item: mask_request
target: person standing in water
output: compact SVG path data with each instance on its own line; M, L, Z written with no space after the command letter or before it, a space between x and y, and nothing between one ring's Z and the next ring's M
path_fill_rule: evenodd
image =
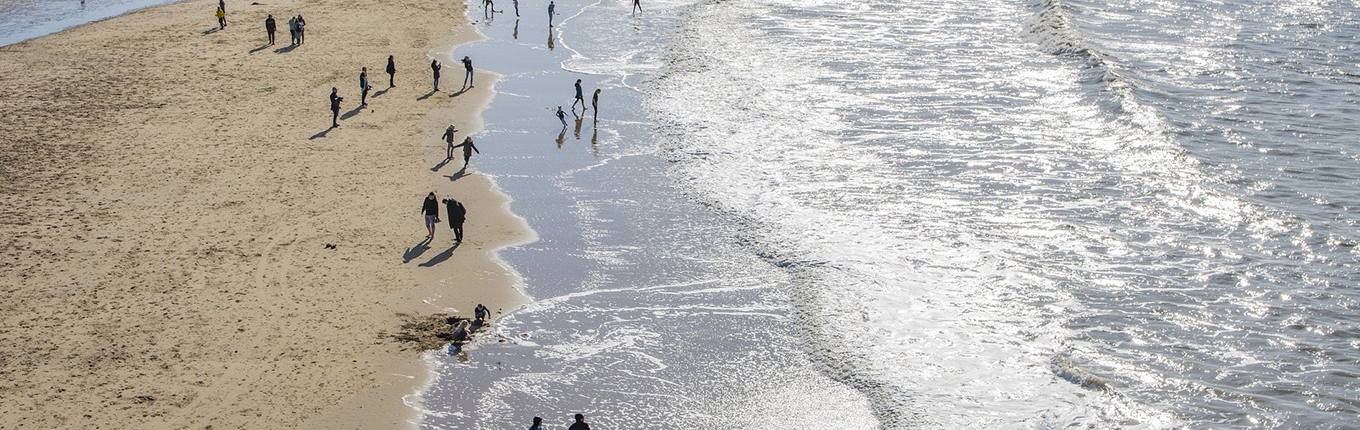
M268 45L273 46L275 43L276 22L270 13L265 20L265 28L267 32L268 36Z
M582 83L582 79L577 79L574 85L575 93L575 97L572 107L574 112L575 107L578 102L582 105L583 111L587 108L583 96Z
M436 59L432 59L431 65L433 77L433 91L437 92L439 89L439 84L441 68L442 67Z
M386 71L389 75L389 88L395 87L394 79L396 70L394 62L394 57L390 54L387 62Z
M366 71L366 67L361 67L361 73L359 77L359 82L361 89L361 107L366 106L366 98L371 88L368 82L368 79Z
M461 61L465 68L465 79L463 85L463 89L473 88L474 74L474 70L472 61L469 56L465 56Z
M594 112L594 122L597 123L598 121L598 114L599 112L598 107L598 103L601 90L597 88L594 92L592 96L592 109Z
M426 239L432 241L436 226L439 221L439 202L434 192L430 192L427 197L423 202L421 212L424 216L424 219L428 232Z
M512 0L512 1L514 8L516 17L520 16L518 8L518 0Z
M642 9L640 5L640 0L633 0L633 10L637 13L641 13Z
M555 3L551 0L548 6L549 26L552 27L553 25L553 17L555 14Z
M565 120L565 114L561 107L559 105L556 112L556 116L558 117L562 124L564 130L565 130L567 126L567 122Z
M471 156L475 150L479 155L480 152L475 146L470 136L466 136L463 143L455 146L456 147L463 147L464 169L468 166Z

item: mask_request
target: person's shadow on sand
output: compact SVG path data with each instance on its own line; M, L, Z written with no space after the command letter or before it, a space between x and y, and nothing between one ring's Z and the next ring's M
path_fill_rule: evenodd
M208 35L213 34L221 30L220 28L215 27L209 29L202 32L201 35Z
M326 137L328 133L337 127L332 126L313 135L308 140L313 140Z
M467 87L469 88L463 88L456 92L450 94L449 97L456 97L461 95L465 93L471 89L471 87Z
M299 45L293 44L287 46L280 48L274 50L275 53L279 53L279 54L291 52L294 49Z
M343 120L348 119L362 112L367 106L363 105L360 105L351 110L340 115L339 119Z
M376 91L371 95L372 98L376 98L384 94L389 91L392 87L391 87Z
M455 242L453 245L440 253L432 257L426 262L418 264L419 267L431 267L450 259L453 253L462 243Z
M270 46L272 46L268 44L266 44L260 46L252 49L247 53L252 54L262 50L266 49Z
M432 91L416 99L418 101L422 101L427 99L433 95L437 93L437 91Z
M456 172L450 175L444 175L451 181L455 181L467 175L467 166L463 166L463 168Z
M431 171L436 172L437 172L446 165L453 159L449 158L446 158L431 168Z
M429 244L433 241L429 238L423 238L421 242L406 250L403 256L403 264L408 263L422 255L425 251L429 249Z

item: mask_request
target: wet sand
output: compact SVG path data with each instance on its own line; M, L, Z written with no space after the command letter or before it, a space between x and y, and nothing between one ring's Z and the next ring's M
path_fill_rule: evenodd
M337 0L327 1L228 2L228 28L216 31L215 1L194 1L148 9L0 49L0 130L0 315L0 428L400 428L409 426L413 412L402 403L426 375L418 352L396 339L403 317L446 311L469 317L476 302L506 312L522 301L515 276L494 258L494 249L534 238L521 219L507 212L508 198L476 170L478 157L495 157L495 145L483 142L470 170L457 176L458 161L433 171L444 150L438 136L450 122L465 132L475 131L477 114L491 98L489 81L455 98L448 95L463 78L460 64L448 57L440 93L431 92L429 61L476 37L460 4L422 0L399 2ZM427 250L416 249L426 234L418 209L429 191L460 199L469 207L466 242L456 247L444 224ZM287 17L299 13L308 20L306 44L288 46ZM366 109L357 109L359 67L367 65L373 90ZM339 128L331 129L327 96L334 85L344 98ZM280 29L275 46L265 46L265 13L273 13ZM388 55L395 55L397 87L389 89L383 69Z

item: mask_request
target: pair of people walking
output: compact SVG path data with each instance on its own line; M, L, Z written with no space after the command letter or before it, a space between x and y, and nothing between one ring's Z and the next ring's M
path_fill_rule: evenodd
M299 45L303 43L304 38L305 21L300 13L298 15L289 19L288 24L291 38L289 42L293 45ZM272 31L270 31L271 42L272 44ZM268 30L269 23L267 20L266 25Z
M463 236L463 225L466 219L466 209L463 204L455 199L449 198L439 200L435 192L430 192L423 202L421 212L423 214L428 233L425 239L430 240L434 239L435 228L439 222L439 204L443 203L446 207L449 226L455 234L455 241L461 243Z
M585 423L583 414L574 414L575 421L569 428L569 430L590 430L589 424ZM542 417L534 417L531 425L527 430L543 430L542 421Z

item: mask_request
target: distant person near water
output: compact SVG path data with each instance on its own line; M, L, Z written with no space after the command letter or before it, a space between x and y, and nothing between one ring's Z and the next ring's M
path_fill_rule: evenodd
M518 0L512 0L516 17L519 17L520 15L518 7Z
M594 122L598 124L598 115L599 111L598 107L599 97L602 89L596 89L593 94L591 103L594 114Z
M434 192L430 192L427 197L423 202L421 212L424 216L424 219L428 232L426 239L433 239L436 225L439 221L439 202Z
M267 32L268 36L268 45L273 46L275 43L276 22L270 13L265 20L265 28Z
M458 130L451 123L441 137L445 140L447 151L446 160L452 160L454 156L454 151L457 146L453 143L455 138L455 134Z
M564 129L567 127L567 123L565 120L565 114L563 110L559 105L556 112L556 117L560 120Z
M305 43L305 27L306 23L305 20L301 14L296 15L297 29L297 44L301 44Z
M455 199L448 198L443 200L446 206L449 225L455 236L455 241L461 243L463 236L463 227L466 217L466 210L463 204ZM481 310L487 309L479 304L476 314L478 320L484 319L481 316Z
M553 25L553 17L555 14L555 3L550 0L548 7L549 22L549 26L552 27Z
M580 103L584 111L586 109L586 105L583 96L582 83L582 79L577 79L574 85L575 93L575 98L572 106L574 114L575 110L576 103Z
M482 304L478 304L474 310L474 316L476 320L484 321L489 319L490 315L489 309Z
M219 23L219 29L224 29L226 25L225 12L223 8L220 7L216 9L215 15Z
M469 56L465 56L461 61L465 68L465 79L463 83L463 89L468 89L473 88L474 74L474 70L472 61Z
M439 84L441 68L442 67L436 59L432 59L431 65L433 77L433 91L437 92L439 89Z
M480 154L480 152L475 146L471 137L467 135L463 143L455 146L455 148L459 147L463 147L464 169L468 166L471 157L474 151Z
M532 421L532 425L527 430L543 430L542 423L542 417L533 417Z
M330 96L330 107L333 113L333 121L332 128L338 127L338 115L340 108L340 104L344 99L338 95L338 91L336 87L333 87Z
M589 430L590 428L588 424L584 422L584 415L579 413L575 415L575 422L570 426L568 430Z
M387 62L386 71L389 75L389 88L395 87L395 76L396 70L394 62L394 57L390 54Z
M361 107L366 106L366 98L371 88L368 82L368 79L366 71L366 67L361 67L361 73L359 77L359 84L361 88Z
M642 9L640 5L640 0L633 0L633 10L637 12L637 13L641 13Z

